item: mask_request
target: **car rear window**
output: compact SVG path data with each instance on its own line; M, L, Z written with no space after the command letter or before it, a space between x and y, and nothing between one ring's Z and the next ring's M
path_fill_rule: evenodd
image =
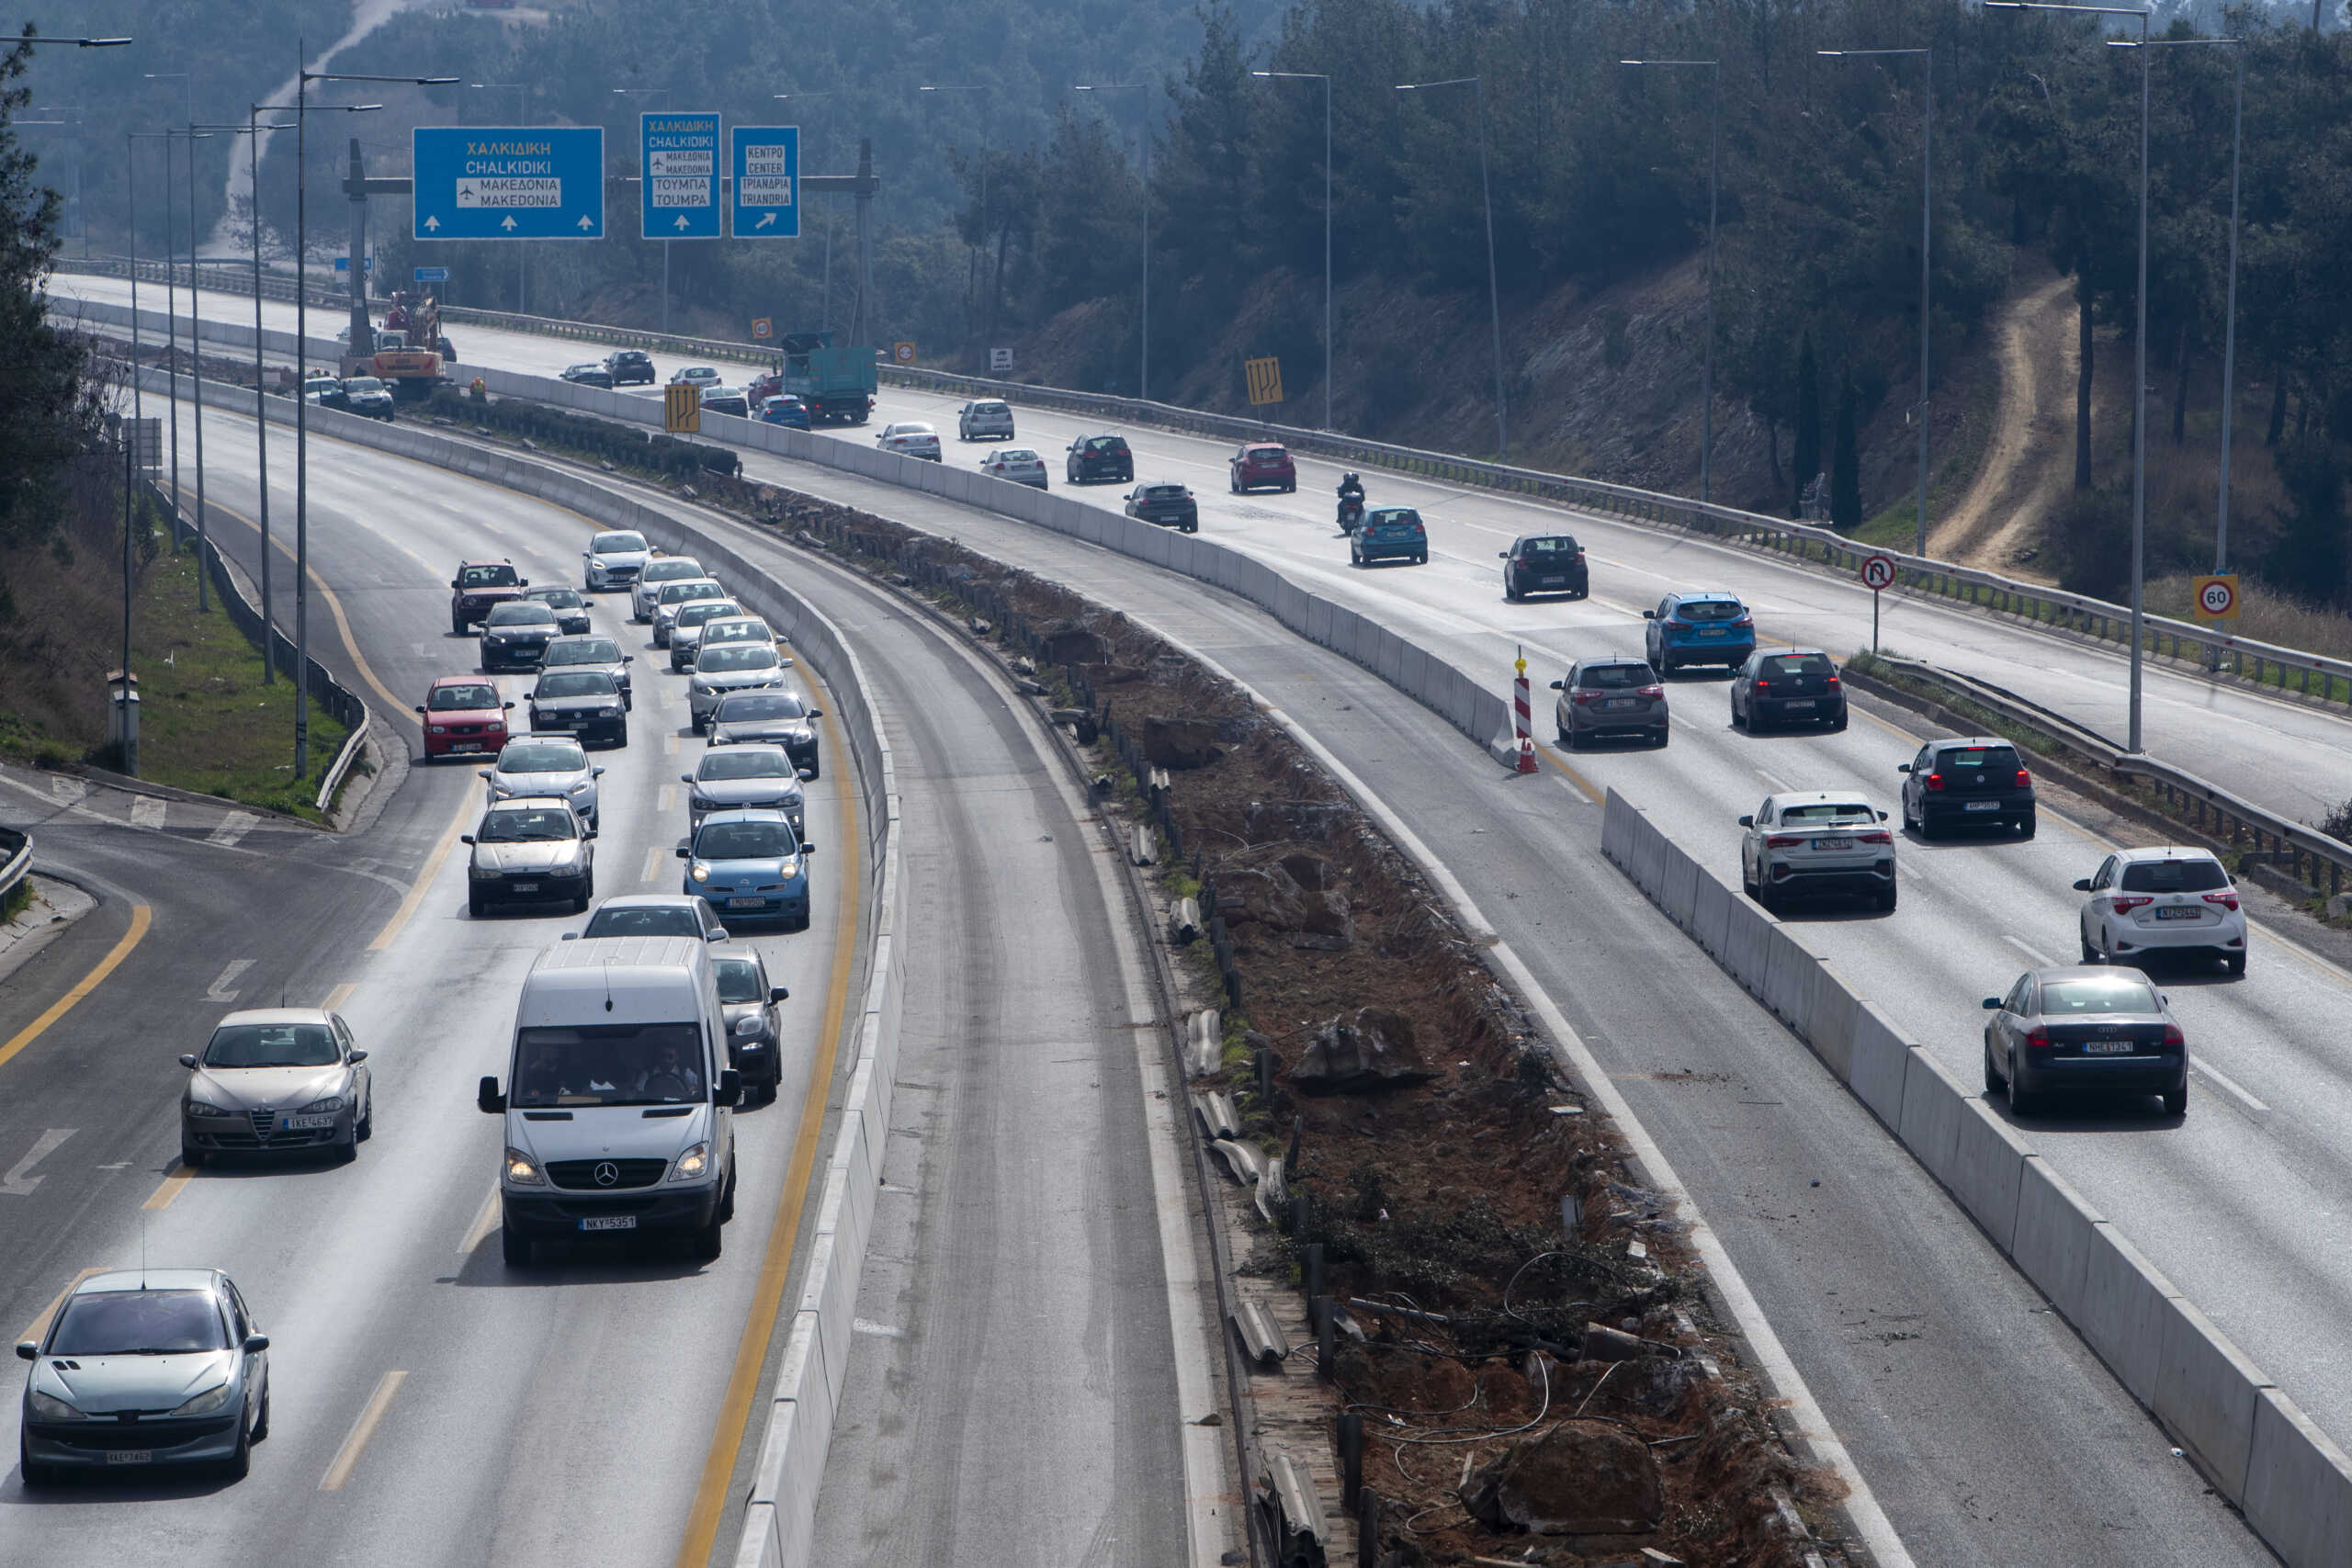
M1645 662L1586 666L1578 674L1575 683L1578 689L1630 689L1657 683L1657 677Z
M1023 465L1039 463L1041 459L1035 451L1023 448L1007 448L999 453L999 462L1005 465Z
M1938 768L1951 770L1983 769L1988 773L2015 772L2020 767L2016 751L2007 745L1948 749L1938 755Z
M608 639L565 639L550 643L545 661L548 666L621 662L621 655L616 643Z
M462 710L499 706L499 700L493 688L486 684L437 687L428 696L427 707L434 711Z
M2091 1013L2156 1013L2160 1009L2154 987L2143 978L2126 974L2114 976L2090 976L2047 981L2040 987L2039 1010L2042 1016Z
M1807 804L1783 807L1778 818L1782 825L1814 825L1852 822L1875 822L1876 815L1872 807L1861 800Z
M1418 532L1423 525L1417 511L1407 508L1379 510L1372 513L1370 523L1373 527L1383 529L1402 529Z
M2230 886L2228 875L2219 863L2207 858L2128 863L2122 869L2121 889L2130 892L2208 892Z
M1676 612L1682 620L1695 622L1736 620L1744 611L1736 600L1702 600L1682 602Z
M1573 556L1578 552L1577 542L1571 536L1528 538L1522 542L1522 553L1529 556Z
M1836 672L1833 664L1825 655L1817 654L1768 656L1759 665L1758 673L1766 677L1827 676Z
M973 404L973 412L977 414L994 415L1009 413L1009 406L1000 401L984 401Z
M1085 445L1088 451L1105 454L1124 454L1126 450L1126 445L1123 438L1113 436L1099 436L1088 439Z
M345 392L353 393L381 390L384 383L379 378L367 377L350 378L343 383Z
M1181 500L1186 498L1187 492L1182 485L1148 485L1144 491L1145 498L1152 500Z

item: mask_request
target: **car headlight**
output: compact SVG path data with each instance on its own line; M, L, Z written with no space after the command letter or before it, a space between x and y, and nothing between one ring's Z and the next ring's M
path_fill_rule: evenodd
M447 727L441 725L433 725L429 727L430 733L436 734L447 734Z
M693 689L693 695L706 697L716 697L718 694L718 687L697 684Z
M170 1412L172 1416L197 1416L216 1413L227 1404L233 1390L231 1382L226 1381L191 1397Z
M593 787L593 782L589 780L582 780L568 787L567 794L575 795L588 793Z
M707 882L709 875L709 869L707 865L700 863L694 863L690 870L690 877L697 883Z
M700 811L710 811L719 809L719 806L717 801L699 793L695 793L690 797L690 809Z
M782 879L788 881L797 876L800 873L800 860L796 856L779 862L779 874Z
M763 1021L760 1015L754 1013L745 1015L738 1020L732 1027L732 1033L741 1036L751 1036L761 1032Z
M710 1146L707 1141L697 1143L680 1155L673 1163L667 1178L670 1181L688 1181L700 1179L708 1172Z
M608 706L597 709L599 716L607 717L618 716L620 709Z
M186 1106L187 1114L194 1118L224 1118L233 1114L224 1108L198 1100L189 1100Z
M479 862L469 862L469 874L470 879L497 880L502 874L495 866L488 866Z
M504 1152L504 1179L511 1184L521 1186L537 1186L545 1184L545 1178L538 1168L534 1159L521 1151L509 1147Z
M302 1108L306 1113L321 1113L336 1112L345 1109L346 1100L339 1094L318 1099Z
M28 1391L28 1404L31 1414L38 1418L47 1420L78 1420L86 1418L85 1414L66 1401L36 1390Z

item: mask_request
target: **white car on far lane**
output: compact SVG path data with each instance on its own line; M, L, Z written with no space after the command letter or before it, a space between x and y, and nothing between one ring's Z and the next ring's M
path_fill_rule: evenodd
M1769 795L1754 814L1737 818L1745 832L1742 846L1743 888L1758 904L1773 910L1792 897L1840 894L1872 899L1881 910L1893 911L1897 902L1894 834L1884 826L1887 814L1853 792L1805 791Z
M986 454L978 465L981 472L989 476L1045 490L1048 488L1047 471L1042 457L1034 450L1023 447L1001 447Z
M941 441L935 430L930 423L919 422L888 423L875 439L882 449L912 457L935 461L942 460Z

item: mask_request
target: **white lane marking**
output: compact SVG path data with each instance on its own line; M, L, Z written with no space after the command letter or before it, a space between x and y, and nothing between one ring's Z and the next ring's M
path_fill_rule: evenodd
M46 1177L28 1174L33 1168L74 1134L75 1129L51 1128L46 1130L34 1143L29 1152L0 1179L0 1195L30 1196Z
M141 795L132 796L130 811L130 820L134 827L159 829L164 827L167 803L162 798Z
M232 987L233 983L257 961L248 957L230 961L220 975L205 992L205 1000L221 1004L232 1003L236 998L238 993Z
M2255 1112L2265 1113L2270 1109L2267 1105L2211 1065L2210 1061L2193 1053L2190 1057L2191 1064L2199 1072Z
M903 1338L907 1331L903 1329L859 1318L853 1322L854 1332L860 1335L895 1338Z
M321 1491L340 1491L350 1476L365 1449L408 1375L404 1370L392 1370L383 1374L318 1486Z
M61 806L72 807L80 805L89 792L85 781L74 778L60 776L50 779L50 792L52 799Z
M497 1183L493 1181L477 1214L468 1229L458 1249L461 1254L470 1254L502 1223L503 1212L500 1190Z
M261 819L254 814L240 810L232 810L207 838L206 842L225 847L236 845Z
M2018 937L2004 933L2002 940L2025 955L2040 967L2056 967L2055 961Z

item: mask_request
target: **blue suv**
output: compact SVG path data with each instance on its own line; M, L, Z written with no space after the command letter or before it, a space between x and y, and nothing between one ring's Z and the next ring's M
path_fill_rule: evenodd
M1753 615L1734 593L1709 591L1694 591L1667 594L1656 610L1644 611L1648 662L1662 673L1688 664L1721 664L1736 671L1756 649Z

